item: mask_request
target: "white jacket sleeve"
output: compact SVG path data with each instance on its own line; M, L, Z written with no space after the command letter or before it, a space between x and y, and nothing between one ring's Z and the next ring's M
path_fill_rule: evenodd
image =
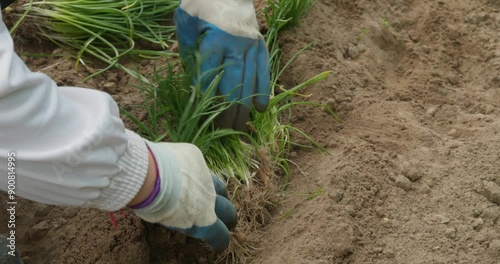
M56 83L44 74L31 72L14 51L12 39L0 14L0 189L6 191L8 187L8 173L7 157L9 152L15 152L16 195L45 204L91 207L112 211L122 208L135 197L143 183L147 172L148 162L147 148L143 139L136 134L125 129L116 104L108 94L94 90L72 87L57 87Z

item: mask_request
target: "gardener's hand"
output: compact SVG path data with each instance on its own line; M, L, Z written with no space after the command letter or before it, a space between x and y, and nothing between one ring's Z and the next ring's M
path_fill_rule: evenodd
M143 208L133 210L137 215L148 222L161 224L167 228L181 232L189 236L205 241L214 252L221 252L228 247L230 240L229 230L236 228L237 214L233 205L227 198L227 191L223 183L211 175L200 150L192 144L180 143L147 143L156 162L159 180L159 191L152 203Z
M269 102L270 82L269 56L265 42L259 31L255 11L252 0L182 0L180 5L175 14L175 22L180 50L186 67L190 70L196 65L193 53L199 53L201 60L201 79L195 78L195 83L201 82L201 86L204 92L216 75L223 69L224 73L217 90L218 95L227 96L227 100L241 102L223 113L216 122L219 127L240 130L244 129L249 116L251 105L261 112L267 108Z

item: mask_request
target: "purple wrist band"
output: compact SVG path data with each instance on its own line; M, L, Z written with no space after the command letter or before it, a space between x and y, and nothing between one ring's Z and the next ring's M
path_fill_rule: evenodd
M149 153L150 151L152 158L153 156L153 161L155 164L156 174L156 178L154 188L152 192L148 197L147 199L142 202L138 204L133 206L129 206L129 208L134 209L139 209L144 208L151 204L155 199L158 195L160 191L161 181L159 175L159 170L154 155L153 155L148 147Z

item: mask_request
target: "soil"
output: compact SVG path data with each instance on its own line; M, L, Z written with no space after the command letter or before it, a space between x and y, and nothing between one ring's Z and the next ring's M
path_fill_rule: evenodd
M294 111L293 124L307 132L330 151L330 156L308 150L295 149L292 156L300 169L296 169L280 204L263 223L262 231L246 235L251 244L259 249L249 263L500 263L500 95L500 2L495 0L405 1L401 0L319 0L302 23L284 34L280 42L287 58L314 40L314 46L303 53L286 72L281 84L290 87L322 71L332 71L329 79L304 90L308 101L325 103L334 108L342 122L337 123L324 111L311 107L302 107ZM107 213L95 210L47 206L20 199L17 228L19 249L26 263L212 263L215 259L201 243L156 226L144 224L130 212L117 213L119 228L114 230ZM82 82L89 70L84 67L75 70L73 61L64 57L36 58L24 56L28 65L53 77L59 84L91 87L109 92L122 107L130 108L141 101L128 77L115 71L108 72L90 81ZM60 53L50 46L36 47L20 44L18 52ZM5 225L0 225L0 233L6 233ZM0 222L6 222L6 215L1 214ZM5 205L4 196L0 196L0 202Z

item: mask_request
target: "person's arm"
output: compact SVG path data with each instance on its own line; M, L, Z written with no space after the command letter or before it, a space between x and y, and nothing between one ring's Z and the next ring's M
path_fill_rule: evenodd
M74 87L58 87L47 75L31 72L14 52L13 42L5 25L1 20L0 30L0 165L0 190L6 191L10 190L8 158L15 155L15 195L46 204L90 207L113 211L129 205L138 216L146 221L159 224L206 242L214 252L221 252L227 248L230 242L229 231L235 229L237 222L237 212L231 202L224 184L212 176L201 152L195 145L183 143L155 143L147 141L125 128L120 118L117 105L108 94L93 90Z
M111 211L119 209L131 202L143 185L148 167L148 153L145 140L134 133L125 129L116 104L108 94L95 90L72 87L57 87L56 83L44 74L30 71L14 51L12 39L2 19L0 26L0 165L0 189L4 191L8 189L8 173L7 158L10 152L14 152L16 161L16 195L32 200L48 204L90 207Z
M146 221L160 224L206 242L214 252L220 252L227 248L230 242L229 231L235 228L237 223L236 209L230 201L224 184L212 176L201 152L195 145L183 143L155 143L147 141L131 131L126 130L120 118L117 105L108 94L94 90L72 87L58 87L47 75L31 72L14 52L13 42L0 16L0 164L0 190L7 191L14 186L8 165L8 157L15 157L15 194L31 200L48 204L98 208L104 210L113 211L129 205L137 215Z

